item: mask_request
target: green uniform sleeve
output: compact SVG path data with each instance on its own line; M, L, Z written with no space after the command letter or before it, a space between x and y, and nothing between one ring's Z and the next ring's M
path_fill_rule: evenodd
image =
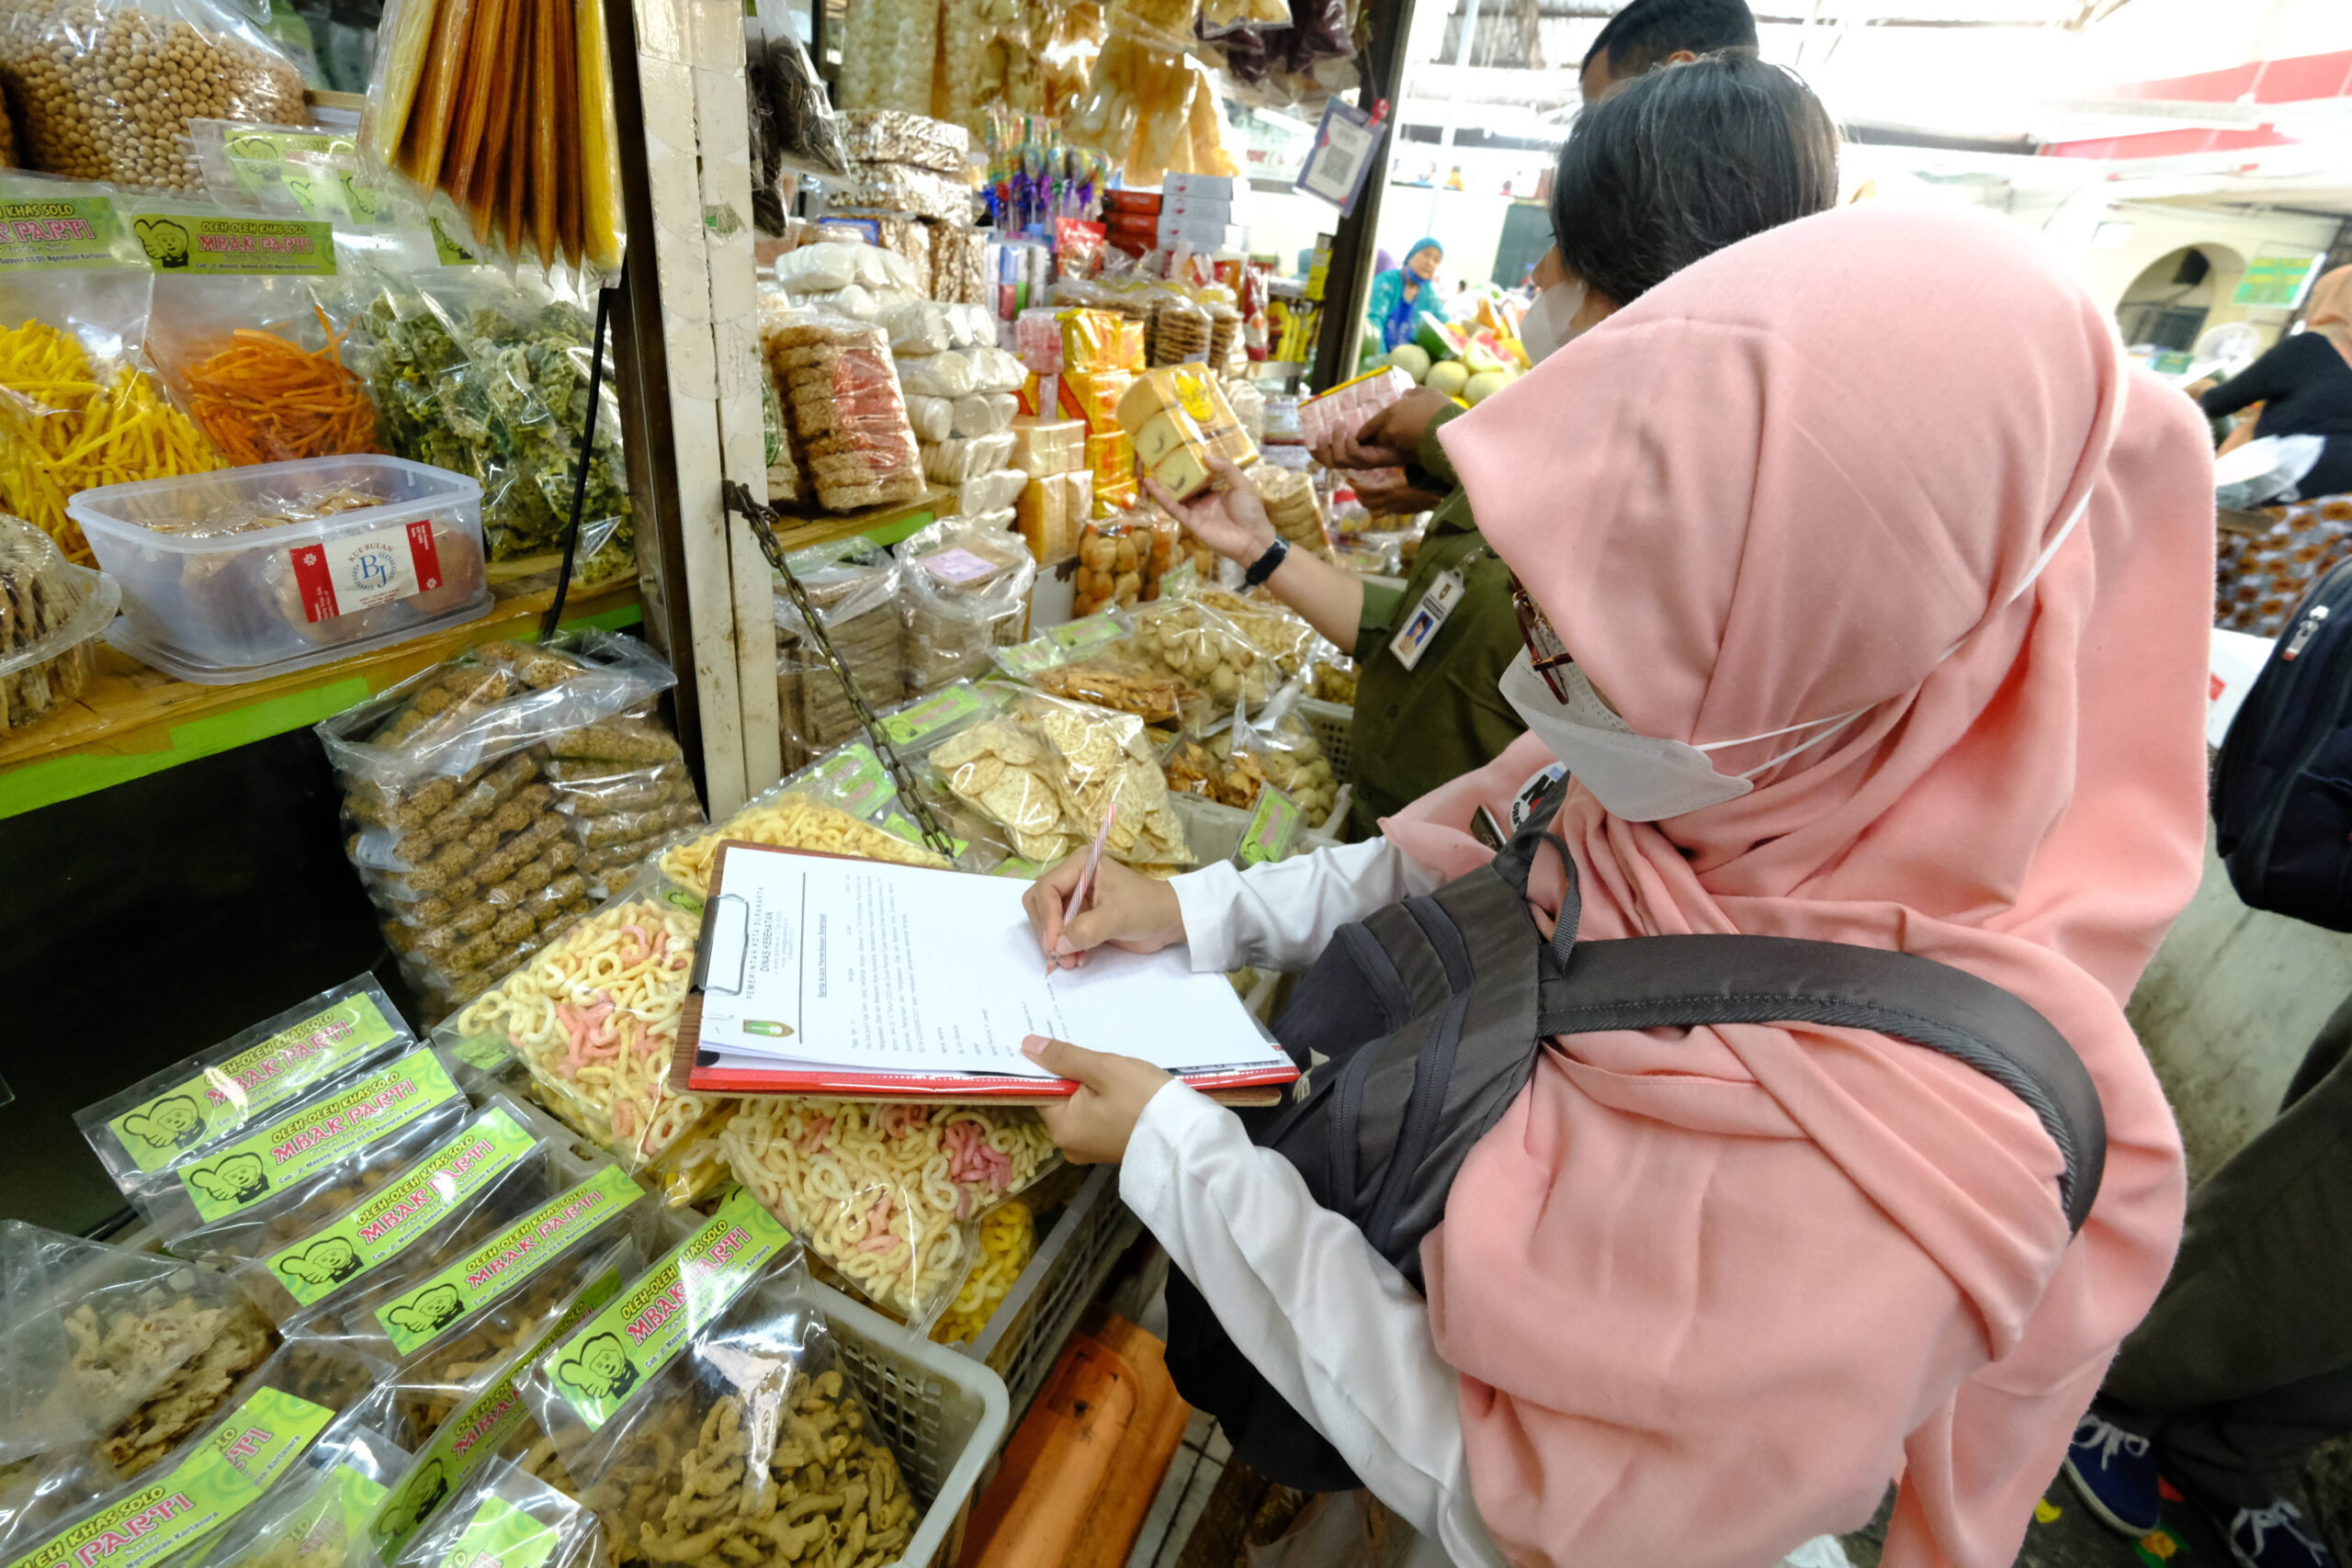
M1440 482L1437 488L1451 489L1459 485L1459 479L1452 462L1438 439L1438 432L1447 423L1469 411L1458 405L1451 405L1433 415L1419 445L1413 462L1419 469Z
M1361 660L1369 649L1390 636L1396 615L1406 597L1405 591L1366 580L1363 585L1363 605L1356 641L1356 657Z

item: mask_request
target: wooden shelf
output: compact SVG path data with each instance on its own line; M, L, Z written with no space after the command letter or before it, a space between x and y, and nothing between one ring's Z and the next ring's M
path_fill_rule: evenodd
M31 725L0 737L0 818L7 818L318 722L480 641L519 636L532 637L553 599L553 588L493 589L499 601L480 619L344 660L243 684L214 686L179 682L100 642L96 649L97 670L78 700ZM618 629L641 619L638 585L634 578L571 592L564 626Z
M787 552L861 535L881 545L895 545L956 507L956 491L935 487L916 502L839 514L806 515L783 507L776 510L784 520L775 532L778 543Z

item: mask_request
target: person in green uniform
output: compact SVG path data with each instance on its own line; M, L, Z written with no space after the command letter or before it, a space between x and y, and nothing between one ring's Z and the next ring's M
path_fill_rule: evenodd
M1154 496L1210 548L1238 562L1360 665L1353 732L1353 832L1369 835L1380 818L1501 753L1524 728L1497 686L1521 643L1507 568L1487 549L1438 436L1445 423L1469 412L1440 392L1420 388L1315 456L1329 468L1405 468L1408 488L1434 509L1410 579L1401 591L1376 584L1280 540L1247 476L1228 464L1216 469L1216 487L1182 503L1154 485ZM1838 133L1822 104L1791 73L1737 51L1658 70L1624 84L1582 112L1561 152L1552 209L1555 243L1534 275L1542 291L1521 331L1532 358L1541 358L1690 263L1740 240L1835 205ZM1573 498L1563 498L1563 526L1573 525Z

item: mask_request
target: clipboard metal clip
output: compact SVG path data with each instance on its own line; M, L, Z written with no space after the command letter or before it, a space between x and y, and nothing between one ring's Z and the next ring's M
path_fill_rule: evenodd
M906 812L912 818L927 847L950 863L956 856L954 844L859 691L851 672L832 646L822 619L776 540L775 530L783 520L774 509L754 499L741 481L723 480L722 496L725 508L744 517L761 548L778 575L802 621L808 637L836 681L875 753L895 784Z
M690 989L707 995L716 994L741 998L748 955L749 901L741 896L721 892L707 899ZM714 977L715 972L731 976L731 983L720 984Z

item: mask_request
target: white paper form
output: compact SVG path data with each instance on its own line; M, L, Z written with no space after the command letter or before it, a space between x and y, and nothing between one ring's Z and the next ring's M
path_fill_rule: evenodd
M1147 955L1101 948L1083 968L1047 975L1022 904L1023 882L912 867L729 847L724 853L704 996L699 1048L730 1056L756 1056L776 1066L941 1074L991 1073L1049 1078L1020 1051L1023 1038L1035 1033L1148 1060L1170 1071L1288 1066L1280 1049L1263 1038L1222 976L1193 974L1181 949Z

